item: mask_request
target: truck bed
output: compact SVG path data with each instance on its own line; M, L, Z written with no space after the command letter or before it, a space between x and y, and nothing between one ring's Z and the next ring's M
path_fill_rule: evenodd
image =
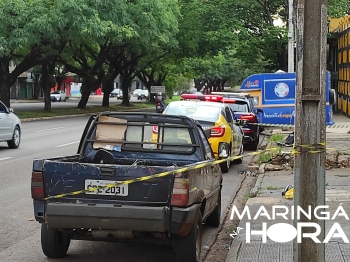
M52 159L43 161L43 174L45 195L48 197L69 193L87 188L89 182L92 186L104 183L111 183L128 180L172 170L180 166L191 164L191 161L177 161L149 159L132 159L128 158L120 159L116 159L114 164L103 164L87 163L83 161L79 161L79 155ZM78 200L83 203L110 203L119 204L160 206L169 204L174 177L172 174L161 178L156 178L142 182L138 182L126 185L121 185L118 190L124 191L119 195L114 195L113 192L107 192L103 190L59 198L49 200L52 202L75 202Z

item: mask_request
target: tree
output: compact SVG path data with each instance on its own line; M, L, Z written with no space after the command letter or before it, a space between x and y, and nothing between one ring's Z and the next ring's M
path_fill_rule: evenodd
M129 105L128 91L132 81L137 75L140 79L148 73L146 71L140 72L161 58L172 48L177 44L175 37L178 29L178 25L177 20L179 16L177 1L155 0L148 0L146 1L135 1L138 3L130 7L131 16L134 20L136 35L122 42L119 46L115 46L115 50L114 55L109 58L109 62L115 66L120 73L121 84L121 88L123 92L123 105Z
M48 10L45 1L39 0L26 1L22 0L15 1L9 0L4 0L0 2L0 47L0 99L8 106L10 106L10 88L16 81L18 76L22 73L28 70L41 62L38 59L43 51L45 44L43 34L46 30L51 31L50 26L47 22L47 16ZM13 71L9 73L9 65L10 61L15 61L17 65Z
M260 70L255 71L275 71L279 69L287 70L287 32L286 27L278 27L274 26L274 20L279 18L287 25L288 17L288 1L272 0L245 0L247 1L233 0L230 8L232 15L239 21L243 28L238 32L239 40L239 45L237 45L237 56L243 61L246 68L259 65ZM329 0L328 5L328 14L332 17L339 17L345 15L349 10L349 0Z

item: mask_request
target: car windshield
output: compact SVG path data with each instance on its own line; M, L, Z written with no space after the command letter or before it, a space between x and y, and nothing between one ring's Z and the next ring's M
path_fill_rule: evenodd
M218 120L221 110L221 108L216 106L203 105L191 103L192 104L183 104L179 105L175 104L169 104L164 112L164 114L175 115L179 115L186 116L192 118L196 120L201 120L215 122Z
M249 112L248 105L247 103L239 103L241 104L233 103L228 103L228 104L233 111L236 112Z
M51 94L60 94L60 92L58 91L55 91L51 92Z

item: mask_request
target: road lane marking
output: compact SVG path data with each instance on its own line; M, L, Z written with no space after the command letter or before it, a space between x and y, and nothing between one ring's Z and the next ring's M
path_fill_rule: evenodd
M63 127L59 127L55 128L45 129L34 131L35 133L49 131L60 129L65 128Z
M5 158L0 158L0 161L10 159L13 157L3 157Z
M76 142L72 142L64 144L62 144L54 147L62 147L74 144L81 142L79 141L74 141Z

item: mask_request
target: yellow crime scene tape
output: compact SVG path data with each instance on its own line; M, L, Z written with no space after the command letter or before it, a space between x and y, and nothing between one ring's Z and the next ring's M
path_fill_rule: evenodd
M247 123L247 125L254 125L270 127L293 127L296 125L292 124L271 124L255 123ZM349 128L350 130L350 125L342 125L338 124L335 124L331 125L326 125L326 128Z
M47 197L42 200L56 199L68 196L83 194L84 193L97 191L104 188L109 188L120 185L124 185L133 183L137 182L146 181L151 179L158 178L178 173L201 168L215 164L218 164L223 162L236 160L248 156L254 156L263 153L280 150L280 147L271 148L246 154L232 157L223 159L210 161L205 163L197 164L192 165L160 173L147 176L140 177L118 182L112 183L106 185L88 189L84 190L80 190L63 194L52 196Z
M98 189L111 188L120 185L124 185L138 182L142 181L146 181L151 179L158 178L178 173L201 168L215 164L219 164L223 162L236 160L245 157L250 156L254 156L265 153L273 151L280 151L282 147L275 147L267 149L256 151L250 153L223 159L210 161L205 163L195 164L156 174L135 178L128 180L112 183L102 186L92 188L84 190L80 190L63 194L52 196L47 197L42 200L56 199L64 197L82 194L88 192L92 192L100 190ZM328 150L338 150L335 148L326 148L326 142L320 142L320 143L300 145L296 144L291 145L293 149L289 152L292 156L293 155L304 153L316 154L317 153L323 153ZM290 127L295 125L263 124L259 124L257 125L271 126L286 127L286 126ZM143 142L155 142L154 138ZM342 150L338 152L344 152L350 153L350 150ZM338 125L342 128L350 127L346 125ZM213 127L206 127L202 129L209 129ZM326 126L329 127L333 127L337 125Z

